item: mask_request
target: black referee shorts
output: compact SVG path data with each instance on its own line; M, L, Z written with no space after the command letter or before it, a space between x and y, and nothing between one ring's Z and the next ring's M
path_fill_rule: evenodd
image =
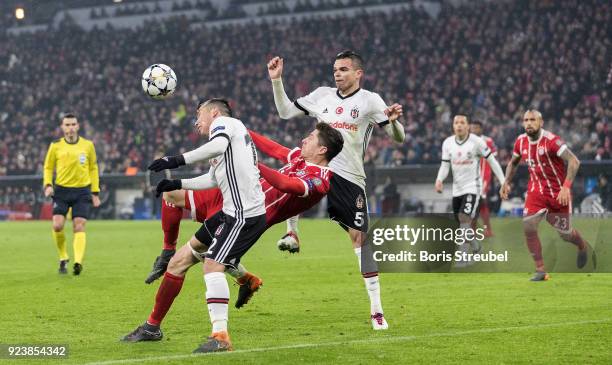
M65 216L70 208L72 208L72 217L74 218L79 217L87 219L89 215L92 206L91 187L75 188L64 187L57 185L54 187L53 204L53 215L61 215Z
M236 267L240 261L241 257L251 248L267 228L266 219L265 214L256 217L237 219L220 211L205 222L195 235L199 241L209 246L208 250L205 254L205 257L230 267Z

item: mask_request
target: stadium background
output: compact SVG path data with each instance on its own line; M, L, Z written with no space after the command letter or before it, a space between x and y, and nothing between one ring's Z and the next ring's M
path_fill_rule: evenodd
M151 199L144 174L147 163L156 156L189 150L201 142L190 123L198 97L222 96L230 99L239 118L249 127L289 145L296 145L313 121L281 121L276 114L264 63L274 54L286 58L284 80L290 97L295 98L331 81L331 57L346 47L360 51L366 59L366 75L362 87L379 92L385 100L404 104L407 142L397 147L380 131L375 132L365 157L370 183L369 199L371 212L446 211L448 192L441 198L430 189L439 160L441 140L451 133L451 118L454 113L465 113L485 123L485 134L496 140L502 165L508 161L514 139L521 133L521 114L528 105L543 111L545 127L562 136L584 163L574 190L574 205L578 210L586 197L585 212L612 210L612 197L604 173L610 169L610 113L610 2L596 0L528 1L337 1L178 0L142 1L80 0L58 1L3 1L0 38L0 101L0 219L47 218L49 206L40 193L40 174L48 143L59 136L58 117L67 110L78 114L82 125L81 134L96 143L103 188L103 206L95 213L101 218L149 218L159 204ZM162 62L174 67L180 84L176 96L161 102L148 99L140 89L140 74L149 63ZM502 212L518 212L526 178L524 174L514 191L517 201L502 208ZM15 19L15 7L25 9L25 19ZM493 188L494 212L500 207ZM203 165L183 173L206 171Z

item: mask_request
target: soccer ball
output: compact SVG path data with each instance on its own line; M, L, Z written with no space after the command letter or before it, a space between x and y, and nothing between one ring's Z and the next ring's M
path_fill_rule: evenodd
M142 78L142 87L145 93L152 98L157 99L163 99L170 95L175 91L177 84L177 77L173 70L168 66L164 64L153 64L144 71Z

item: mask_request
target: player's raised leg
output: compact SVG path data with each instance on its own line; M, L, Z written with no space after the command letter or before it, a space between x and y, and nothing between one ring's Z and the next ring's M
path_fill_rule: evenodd
M287 233L277 242L277 246L279 250L283 251L287 251L290 253L299 253L300 249L300 244L298 236L298 222L299 216L294 216L287 220Z
M180 224L183 214L183 208L185 205L185 190L177 190L170 192L166 192L163 194L161 214L161 223L164 236L163 248L160 255L156 257L151 271L145 281L145 283L149 284L161 277L164 273L172 257L176 251L176 245L179 232Z
M577 250L577 255L576 264L578 268L583 268L586 264L588 260L588 250L589 244L585 241L577 230L571 226L571 219L569 210L569 206L563 211L556 211L547 215L547 220L557 231L559 235L563 240L576 246Z

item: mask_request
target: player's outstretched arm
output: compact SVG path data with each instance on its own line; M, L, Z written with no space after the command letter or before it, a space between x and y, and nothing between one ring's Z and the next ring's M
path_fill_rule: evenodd
M500 196L503 200L507 200L510 192L510 183L515 174L517 170L518 164L520 163L521 157L520 155L514 154L511 160L508 164L506 168L505 180L500 189Z
M213 188L218 186L215 180L211 169L208 173L194 178L188 179L176 179L172 180L164 179L159 182L156 188L156 197L158 197L164 192L165 192L183 189L190 190L204 190Z
M286 163L288 162L288 156L290 149L270 139L251 130L248 130L249 134L251 137L257 149L269 156L281 161L281 162Z
M286 93L282 81L283 59L277 56L268 62L267 66L270 78L272 82L274 100L279 116L283 119L288 119L306 114L296 106L294 104L289 98Z
M570 203L571 197L570 189L574 180L580 165L579 159L573 154L569 148L565 148L560 157L568 163L567 171L565 180L557 197L557 200L561 205L566 206Z
M486 160L489 165L490 165L491 169L495 175L502 187L505 181L505 177L502 169L501 166L495 157L493 153L491 153L487 156Z
M443 193L443 182L446 178L448 175L450 168L450 161L448 160L442 160L437 176L435 184L435 191L439 193Z
M226 138L214 138L210 141L197 149L185 153L185 154L174 156L165 156L152 162L147 169L157 172L167 169L174 169L187 164L191 164L200 161L206 160L223 154L226 150L229 144L229 140Z
M402 143L405 139L405 131L403 125L399 122L399 118L403 115L402 105L396 103L385 109L385 113L389 119L389 124L385 125L384 128L385 132L397 143Z
M262 177L267 181L275 188L285 193L304 197L308 195L308 187L304 181L296 177L290 177L279 172L259 162L258 167Z

